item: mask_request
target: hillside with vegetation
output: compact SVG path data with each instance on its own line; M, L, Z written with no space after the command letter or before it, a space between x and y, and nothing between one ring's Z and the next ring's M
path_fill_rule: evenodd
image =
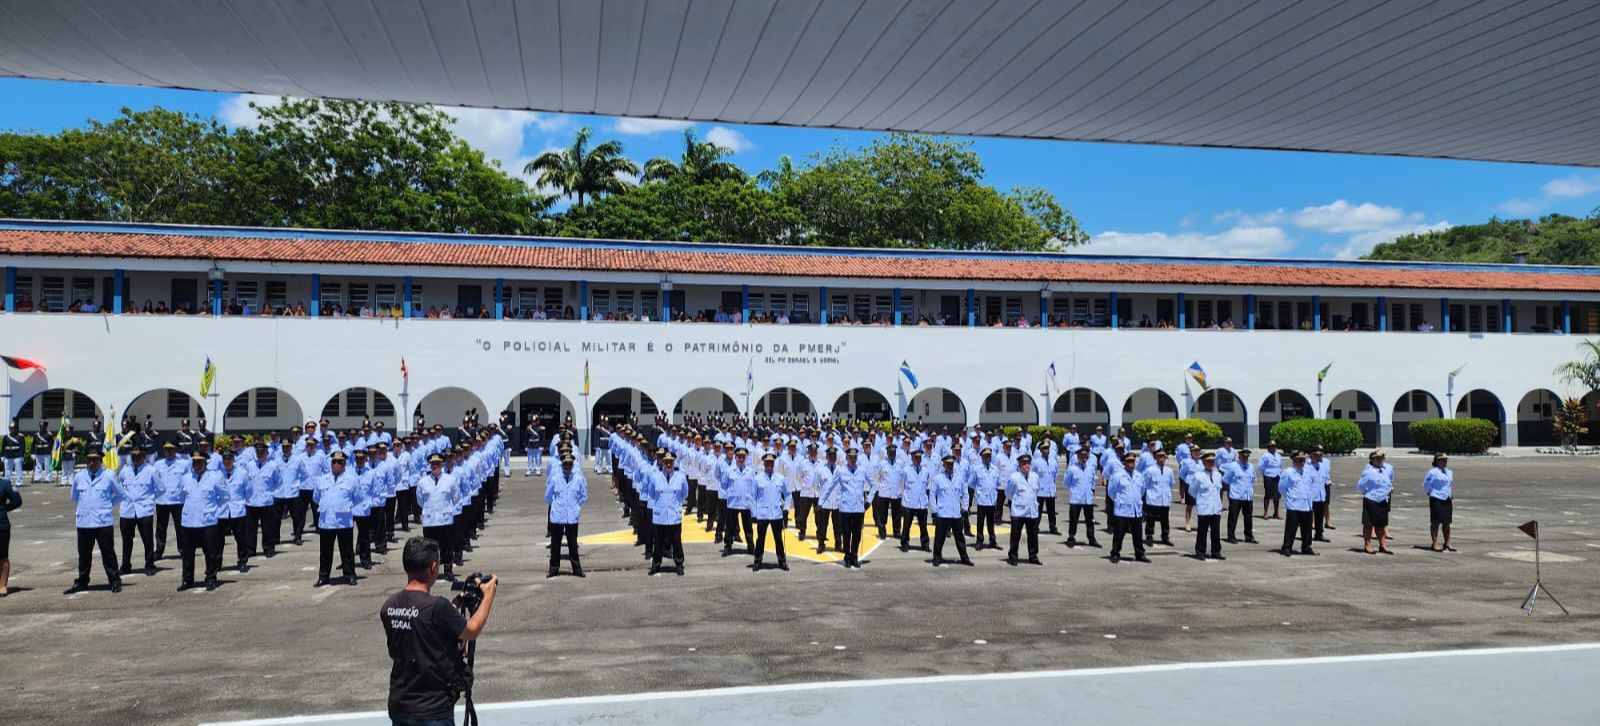
M1518 253L1526 253L1529 263L1572 265L1600 265L1600 208L1584 218L1553 214L1534 220L1494 218L1483 224L1455 226L1444 230L1402 236L1391 242L1377 245L1365 259L1512 263Z

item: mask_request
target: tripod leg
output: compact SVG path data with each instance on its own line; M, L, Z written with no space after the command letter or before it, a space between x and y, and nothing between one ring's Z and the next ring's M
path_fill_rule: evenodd
M1536 583L1522 603L1521 608L1525 613L1526 616L1531 616L1534 610L1533 605L1539 591L1539 585Z
M1549 590L1541 584L1536 584L1536 589L1543 590L1547 597L1559 607L1565 616L1570 616L1570 613Z

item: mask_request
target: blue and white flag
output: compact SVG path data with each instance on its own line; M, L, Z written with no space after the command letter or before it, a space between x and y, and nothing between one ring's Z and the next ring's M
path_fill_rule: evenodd
M909 366L908 362L903 360L901 365L899 371L912 386L914 390L918 388L919 384L917 378Z

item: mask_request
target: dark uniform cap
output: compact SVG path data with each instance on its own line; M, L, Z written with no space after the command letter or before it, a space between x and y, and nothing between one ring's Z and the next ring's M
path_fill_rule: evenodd
M848 447L845 452L847 456L855 456L859 454L859 449L856 447Z
M162 450L176 449L176 444L170 441L166 441L161 445Z
M142 456L146 454L145 449L138 447L132 447L129 452L131 456Z
M574 458L569 455L565 455L559 458L563 465L569 465L574 463Z
M268 448L267 442L263 441L258 441L254 443L254 448L258 450L264 450Z
M946 455L941 459L942 463L949 464L955 462L955 457L951 455Z
M191 456L191 460L196 461L208 462L209 457L196 453Z
M438 454L432 454L427 460L429 464L437 463L441 464L444 462L444 458Z
M343 463L347 461L347 457L343 451L335 451L329 458L331 462Z
M764 463L769 462L775 462L776 458L774 454L768 453L762 456L762 460Z
M1203 462L1206 461L1214 461L1216 457L1213 452L1206 452L1201 454L1200 458Z
M924 451L920 449L915 449L910 452L910 455L914 457L920 457L924 455Z
M988 447L984 447L980 452L980 456L992 456L992 449Z
M1237 454L1241 457L1247 457L1252 454L1252 450L1247 448L1245 449L1240 449Z
M1312 448L1312 453L1320 454L1325 453L1324 448L1319 445Z
M1291 460L1298 459L1305 459L1306 455L1304 451L1297 450L1291 453Z
M358 459L364 459L368 456L364 450L358 448L353 451L354 456Z
M1125 462L1129 462L1131 461L1136 462L1138 458L1137 454L1128 453L1123 456L1122 460Z
M736 456L746 456L748 453L747 449L743 447L739 447L734 452Z
M1015 461L1019 464L1026 463L1031 463L1031 455L1024 454L1017 457Z
M226 450L221 453L221 458L224 460L234 459L236 455L234 451L230 450Z
M676 461L676 457L670 453L667 453L660 458L661 463L673 463Z

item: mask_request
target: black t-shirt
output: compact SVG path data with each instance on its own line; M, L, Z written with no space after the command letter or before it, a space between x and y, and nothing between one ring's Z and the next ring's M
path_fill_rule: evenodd
M393 661L388 708L391 714L419 717L450 717L458 695L450 683L464 662L459 646L459 637L468 622L445 598L410 590L403 590L388 598L379 613L386 635L389 653Z

